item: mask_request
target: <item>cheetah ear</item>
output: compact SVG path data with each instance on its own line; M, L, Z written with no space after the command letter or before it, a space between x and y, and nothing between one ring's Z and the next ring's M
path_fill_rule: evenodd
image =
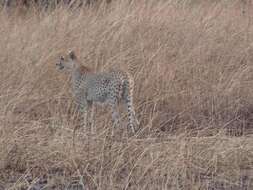
M69 50L69 55L70 59L75 60L77 58L73 50L71 50L70 52Z

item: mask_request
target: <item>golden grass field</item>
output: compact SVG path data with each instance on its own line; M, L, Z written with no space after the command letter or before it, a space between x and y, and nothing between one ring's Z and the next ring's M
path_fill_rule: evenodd
M101 189L130 189L209 190L253 190L253 13L247 1L204 1L196 3L179 3L175 1L136 0L130 3L126 1L115 1L108 5L103 4L99 6L68 9L60 5L50 12L40 11L34 7L29 10L22 8L3 9L0 13L0 170L0 189L16 190L27 189ZM134 101L135 109L140 122L140 130L134 135L129 135L127 131L126 115L122 106L122 127L115 130L115 135L111 136L112 128L111 115L106 107L95 106L95 134L84 128L78 129L75 139L75 147L72 138L73 130L80 122L80 116L76 111L70 91L69 76L56 70L55 64L60 56L66 54L70 49L74 50L84 64L98 71L105 71L115 67L129 71L135 78Z

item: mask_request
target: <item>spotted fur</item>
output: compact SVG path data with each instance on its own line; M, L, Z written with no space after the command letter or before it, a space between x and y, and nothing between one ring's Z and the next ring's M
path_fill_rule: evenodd
M85 125L87 122L87 112L94 103L101 103L108 104L111 108L112 114L112 118L115 125L119 125L119 120L118 105L122 102L127 106L128 120L128 124L134 133L135 131L135 126L140 125L136 117L133 104L133 92L134 82L131 76L126 72L119 70L114 70L107 72L96 73L87 67L82 65L78 60L76 56L73 51L68 54L67 58L61 57L59 63L56 64L60 70L66 70L70 71L71 75L73 95L74 95L76 102L79 107L84 113Z

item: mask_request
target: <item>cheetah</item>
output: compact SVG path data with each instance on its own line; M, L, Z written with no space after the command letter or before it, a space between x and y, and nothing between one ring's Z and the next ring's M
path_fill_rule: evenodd
M119 104L123 102L127 106L128 125L134 134L136 131L135 127L139 126L139 123L136 117L133 104L133 94L134 82L132 77L126 72L119 70L112 70L108 72L101 72L97 73L93 71L89 68L81 64L74 51L70 51L66 57L61 56L59 62L56 63L57 68L60 70L66 70L71 76L71 82L72 90L75 101L79 108L84 114L84 125L88 124L87 123L87 112L90 112L93 103L98 103L107 104L111 108L112 114L112 119L115 126L119 126L119 117L118 108Z

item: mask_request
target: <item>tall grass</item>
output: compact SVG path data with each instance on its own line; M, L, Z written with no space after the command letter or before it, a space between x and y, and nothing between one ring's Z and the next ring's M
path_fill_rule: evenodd
M31 8L28 12L17 8L10 11L6 9L0 13L0 179L0 189L18 189L31 187L43 178L47 178L48 189L54 185L59 189L76 185L90 189L234 189L251 189L253 185L253 145L252 138L253 116L253 41L252 13L247 6L239 1L192 4L163 1L151 1L140 0L131 2L115 1L110 4L78 9L67 9L63 6L59 6L53 11L44 12ZM69 77L56 71L55 64L59 56L71 49L75 51L84 64L98 71L105 71L111 68L120 68L131 73L135 78L134 101L137 115L141 123L140 130L133 136L128 136L124 108L122 108L122 127L115 130L117 135L111 136L112 125L111 116L107 108L97 106L95 116L95 135L80 127L73 148L72 135L73 129L80 124L80 115L76 112L69 86Z

